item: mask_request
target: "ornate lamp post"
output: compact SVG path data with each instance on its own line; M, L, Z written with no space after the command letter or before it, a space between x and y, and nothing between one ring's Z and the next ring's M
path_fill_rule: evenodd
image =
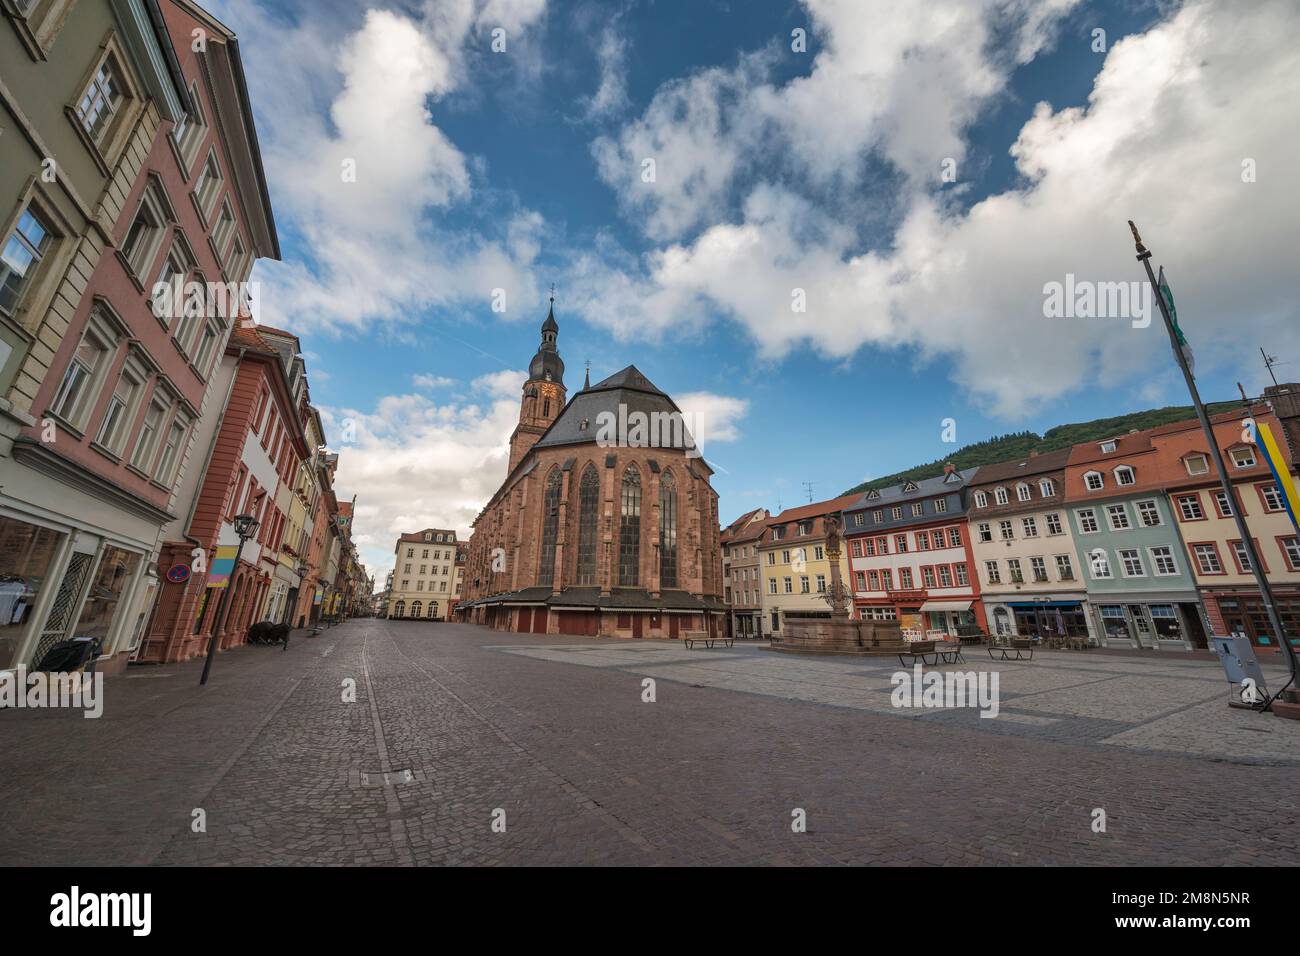
M234 517L234 529L239 538L239 543L229 579L224 590L209 643L204 667L201 675L200 686L205 685L208 679L220 633L224 624L223 615L228 609L230 594L233 588L233 581L246 540L254 535L260 523L256 516L244 514Z

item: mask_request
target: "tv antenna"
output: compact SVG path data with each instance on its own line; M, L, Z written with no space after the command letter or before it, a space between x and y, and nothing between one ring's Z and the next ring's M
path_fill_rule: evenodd
M802 483L807 495L808 501L811 505L813 501L813 496L814 482L806 481Z

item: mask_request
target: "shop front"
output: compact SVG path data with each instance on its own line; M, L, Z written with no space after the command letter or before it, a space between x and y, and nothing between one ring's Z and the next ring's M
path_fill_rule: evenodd
M1251 591L1204 592L1206 610L1217 631L1221 628L1226 635L1239 635L1248 637L1253 645L1271 649L1280 649L1280 642L1258 591ZM1275 609L1292 646L1300 648L1300 589L1274 586L1272 589Z
M922 621L927 636L943 634L950 636L957 636L979 629L979 622L972 608L974 601L968 600L925 600L916 612L924 617Z
M1094 605L1102 646L1144 649L1187 650L1208 647L1208 641L1199 603L1187 594L1177 593L1163 596L1152 596L1139 600L1129 599L1124 601L1101 599Z
M1048 598L1044 600L1007 602L1014 621L1014 633L1022 635L1036 635L1045 640L1056 638L1077 639L1087 639L1091 636L1083 600L1056 600Z

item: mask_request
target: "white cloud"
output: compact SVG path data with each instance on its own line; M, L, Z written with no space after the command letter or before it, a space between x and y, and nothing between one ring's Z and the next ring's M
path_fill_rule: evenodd
M412 382L416 387L431 389L449 387L456 384L456 379L444 376L440 376L424 373L417 373L412 376Z
M956 212L937 194L919 189L906 195L897 227L881 251L862 252L838 210L795 192L803 181L750 181L734 221L716 220L692 240L659 247L633 272L592 255L575 259L574 270L591 288L580 306L587 319L629 338L697 325L720 313L738 323L770 358L805 344L835 359L847 359L864 346L910 347L999 414L1022 418L1041 404L1098 381L1107 388L1143 381L1169 366L1168 345L1158 324L1139 330L1123 319L1051 320L1043 318L1043 285L1071 273L1095 281L1134 281L1142 277L1124 220L1134 218L1169 270L1184 330L1192 339L1202 370L1224 361L1239 367L1259 342L1276 341L1285 321L1295 324L1293 251L1300 243L1300 196L1288 173L1298 142L1288 111L1300 95L1300 54L1288 40L1300 30L1300 11L1291 3L1192 2L1145 33L1112 46L1086 107L1056 111L1040 103L1011 150L1025 184ZM895 127L883 149L897 161L954 146L946 137L969 113L951 110L938 125L912 134ZM652 207L647 233L670 232L697 213L668 203ZM934 53L940 62L967 62L969 40L957 27L965 15L950 9L951 19L936 35L966 54ZM878 36L898 19L880 10L881 20L860 42L885 57L902 57L902 41ZM1021 31L1015 53L1022 58L1041 44L1047 22L1040 11ZM705 124L727 169L744 143ZM632 123L624 138L691 136L653 122L653 134ZM1000 83L977 73L976 103ZM901 79L909 68L880 62L874 72ZM1258 182L1242 182L1242 161L1257 162ZM791 310L792 290L806 293L807 312ZM826 153L849 155L829 140Z
M705 452L712 443L735 442L742 436L738 425L747 412L750 403L745 399L702 391L698 391L675 396L674 400L680 409L698 448Z
M626 57L629 43L614 25L607 25L601 32L596 48L596 52L599 69L599 82L596 90L588 102L586 111L589 118L602 118L618 113L628 105L626 86Z

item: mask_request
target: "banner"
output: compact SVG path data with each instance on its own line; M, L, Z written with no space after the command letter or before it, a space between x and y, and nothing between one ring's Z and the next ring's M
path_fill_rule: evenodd
M1278 490L1293 526L1300 530L1300 525L1297 521L1297 517L1300 513L1300 499L1284 454L1278 445L1267 424L1259 422L1256 424L1257 446L1260 450L1275 479Z
M238 547L234 545L217 546L215 555L209 570L206 584L206 588L226 588L234 568Z

